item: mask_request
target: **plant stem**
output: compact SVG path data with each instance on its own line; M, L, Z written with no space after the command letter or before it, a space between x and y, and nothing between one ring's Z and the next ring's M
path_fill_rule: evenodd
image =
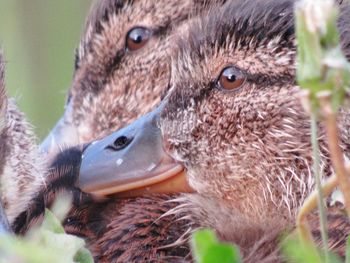
M310 231L306 222L306 218L308 214L309 213L314 209L317 207L319 198L319 193L317 189L315 189L307 198L304 202L298 213L296 223L297 229L302 241L305 243L311 244L313 243L313 239ZM329 178L328 178L324 184L322 186L322 192L325 196L329 196L338 184L337 178L335 174L334 174Z
M314 204L318 199L316 195L316 199L311 200L311 198L309 203L305 202L308 200L306 200L299 212L296 221L296 226L298 234L300 239L303 244L308 245L313 244L311 245L315 246L311 232L308 224L306 218L307 214L314 209L316 205Z
M339 141L338 130L337 124L336 115L331 105L331 98L330 94L326 94L320 97L321 109L323 113L325 121L328 144L331 159L337 178L339 187L344 197L344 203L347 214L350 216L350 177L345 165L343 152L339 145Z
M315 175L317 194L318 192L318 205L319 211L320 227L323 245L325 258L325 262L329 262L328 243L327 225L324 205L323 198L323 192L321 183L320 160L320 155L318 142L317 125L317 114L314 106L311 112L311 136L313 155L313 170Z

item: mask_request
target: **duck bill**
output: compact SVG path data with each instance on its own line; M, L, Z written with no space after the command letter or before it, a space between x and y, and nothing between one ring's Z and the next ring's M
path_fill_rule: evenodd
M67 106L64 114L61 118L57 123L53 129L41 144L40 149L47 157L50 160L54 158L54 156L62 150L62 148L66 148L70 146L74 146L79 144L78 131L76 127L73 123L71 116L71 106Z
M77 186L86 192L101 196L110 195L115 195L128 197L142 195L146 193L162 193L191 192L193 191L187 182L183 165L177 162L164 151L162 135L157 123L159 110L144 116L128 126L118 131L99 141L94 142L84 151Z

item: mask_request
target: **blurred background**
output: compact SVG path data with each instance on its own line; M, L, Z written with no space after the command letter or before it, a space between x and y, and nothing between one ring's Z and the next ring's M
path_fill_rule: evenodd
M0 46L4 52L7 63L6 74L6 85L10 95L16 98L17 102L35 128L36 133L41 140L49 131L62 113L67 91L71 81L74 63L74 50L78 45L83 26L92 0L0 0Z

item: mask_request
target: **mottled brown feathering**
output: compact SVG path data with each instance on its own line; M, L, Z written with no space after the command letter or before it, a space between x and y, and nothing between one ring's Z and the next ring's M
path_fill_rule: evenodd
M310 121L299 100L299 88L295 82L295 42L293 16L293 1L248 1L229 2L219 11L194 21L184 36L178 39L179 50L173 54L172 76L169 93L164 102L160 123L166 147L171 155L186 166L189 181L193 188L207 198L213 198L235 217L241 218L241 222L246 224L221 224L221 213L213 215L207 207L201 218L211 218L216 224L210 225L226 240L230 240L241 245L242 250L253 247L240 244L242 237L234 236L225 239L228 233L233 233L245 227L264 226L272 226L277 222L281 223L275 228L292 226L299 207L315 186L314 178L311 172L312 160L310 138ZM245 81L240 87L230 91L225 91L218 82L221 72L228 67L233 67L235 71L244 76ZM348 30L350 10L348 4L343 4L339 21L342 46L348 56L350 41ZM319 137L323 175L327 178L332 172L323 128L321 125ZM347 129L349 125L349 110L345 108L341 111L340 125L343 149L349 149L349 139ZM348 222L344 222L345 227L339 230L345 237L348 232ZM219 227L223 225L230 225L231 232ZM350 152L344 152L348 157Z
M190 0L153 2L148 0L138 1L118 1L104 0L96 2L87 20L84 33L78 50L76 54L76 67L73 82L69 93L65 117L65 121L74 124L78 131L77 141L72 144L88 142L121 127L150 110L159 103L162 95L166 89L170 76L170 60L168 56L174 45L173 38L187 27L187 20L210 8L211 4L225 2L220 0L210 1ZM128 52L125 48L126 33L135 26L142 26L152 29L154 36L144 48L135 52ZM17 231L24 232L23 223L30 221L27 214L22 213L15 225ZM83 217L88 208L78 208L74 213ZM72 230L75 226L85 226L73 220L67 231L78 232ZM114 237L104 232L100 240L107 240ZM113 217L107 219L116 222L120 220L118 213ZM163 209L164 211L177 205L168 203ZM139 202L142 208L143 200L135 201L130 200L130 205ZM136 255L139 251L130 250L125 254ZM155 208L162 206L157 199L154 203ZM92 207L88 216L93 218L94 208ZM107 214L109 205L100 210ZM164 243L163 238L168 239L163 236L159 236L158 241ZM111 200L111 204L118 203L118 200ZM72 143L68 141L63 141L63 145ZM103 254L100 258L105 258L109 255ZM154 225L150 224L147 228L152 229ZM156 243L152 246L155 251L157 247ZM113 244L119 247L119 242ZM33 210L28 213L33 215ZM127 207L121 208L127 211ZM141 245L145 242L140 240ZM52 181L50 176L48 182ZM86 230L80 229L83 233Z
M104 210L102 214L107 222L109 223L104 231L105 234L94 240L90 240L90 248L96 256L96 262L180 262L189 261L191 257L188 244L186 242L187 235L181 236L182 231L188 230L189 225L183 220L179 220L179 215L173 215L165 220L161 217L170 209L173 208L176 203L171 202L171 196L151 196L148 197L112 202L107 206L108 210ZM94 222L89 219L89 224L97 224L100 222Z
M240 211L250 217L263 221L277 211L279 217L287 219L294 218L296 212L305 198L314 188L314 178L310 172L311 162L310 126L309 117L302 108L298 95L299 89L295 82L295 47L293 21L293 1L240 1L226 4L221 10L194 22L186 35L179 39L179 51L174 56L170 93L167 97L161 119L160 124L169 151L175 159L185 163L188 170L189 181L199 193L220 198L232 204ZM231 66L244 75L245 81L241 87L229 92L219 87L218 78L223 69ZM323 175L328 176L331 172L329 158L323 128L320 126L320 141ZM344 7L342 19L348 18L349 9ZM343 46L347 47L349 39L343 36ZM349 147L349 141L343 138L343 147ZM348 110L344 110L344 114L348 114Z
M279 234L292 229L297 210L315 186L314 178L310 171L312 162L309 117L301 106L298 95L299 89L295 82L295 42L293 20L293 1L255 1L231 1L221 9L195 20L178 40L178 50L173 53L173 59L169 92L162 105L162 113L159 123L168 152L178 161L185 164L190 184L200 194L193 196L186 195L177 202L181 204L167 212L163 219L170 215L180 215L197 227L213 227L222 240L238 243L247 262L256 262L262 258L268 262L280 262L277 245ZM224 91L218 84L219 75L227 67L233 67L245 77L243 85L233 91ZM324 130L321 125L319 139L321 147L322 168L325 178L331 174L329 155L324 135ZM348 26L349 6L343 6L339 23L343 49L348 48L350 39L343 27ZM330 215L329 220L337 226L342 235L331 235L331 242L335 242L338 237L347 235L349 225L347 221L337 224L337 218ZM343 108L339 127L343 131L348 125L348 109ZM342 147L348 150L349 142L346 131L342 136ZM120 243L112 239L116 248ZM181 235L187 231L182 230Z
M224 1L163 1L156 4L152 1L113 1L105 0L96 2L87 21L86 26L76 58L76 67L73 81L68 100L66 115L67 122L73 122L79 131L78 138L80 142L91 141L131 121L154 107L160 100L163 91L167 89L167 85L169 78L169 62L168 55L173 45L173 36L186 28L185 21L205 10L215 2L219 3ZM46 188L37 195L32 206L19 216L13 226L18 233L24 233L34 223L40 220L44 206L50 206L55 196L60 190L55 189L57 179L72 173L68 171L75 166L66 164L71 168L63 169L61 167L48 175ZM135 26L143 26L151 28L155 35L142 50L133 53L125 51L125 40L127 32ZM77 232L74 228L83 225L74 221L67 229L68 231ZM83 215L84 208L74 209L72 213ZM60 182L62 187L71 188L66 182ZM107 220L119 221L118 215ZM163 211L175 205L167 204ZM93 218L93 207L88 215ZM108 212L109 205L104 209L104 213ZM112 200L111 205L119 200ZM82 235L85 230L79 229ZM159 206L156 201L155 207ZM160 236L159 240L165 238Z

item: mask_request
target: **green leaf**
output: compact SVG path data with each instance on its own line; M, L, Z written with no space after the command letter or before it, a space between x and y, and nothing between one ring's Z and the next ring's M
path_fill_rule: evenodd
M213 263L217 262L228 263L237 263L241 262L241 258L238 249L230 244L220 243L217 239L213 231L208 229L198 231L193 234L191 243L194 256L196 263Z
M307 247L303 246L301 242L294 238L292 239L290 238L285 241L282 245L282 249L284 254L288 260L288 262L303 263L307 263L311 262L316 263L321 263L323 262L316 248L312 246Z
M198 262L202 262L202 257L204 254L210 247L218 242L216 237L213 231L208 229L203 229L205 230L201 230L194 233L192 239L192 247L196 258Z
M217 262L224 263L237 263L241 262L241 260L239 252L237 248L232 246L233 245L225 244L214 244L209 247L207 251L204 252L202 260L202 263L213 263Z
M294 263L325 263L326 261L324 256L324 253L314 246L310 245L306 245L301 242L297 238L293 237L293 238L289 237L282 244L282 248L283 254L287 260L287 262ZM342 261L335 255L329 252L328 253L329 259L328 263L341 263Z

